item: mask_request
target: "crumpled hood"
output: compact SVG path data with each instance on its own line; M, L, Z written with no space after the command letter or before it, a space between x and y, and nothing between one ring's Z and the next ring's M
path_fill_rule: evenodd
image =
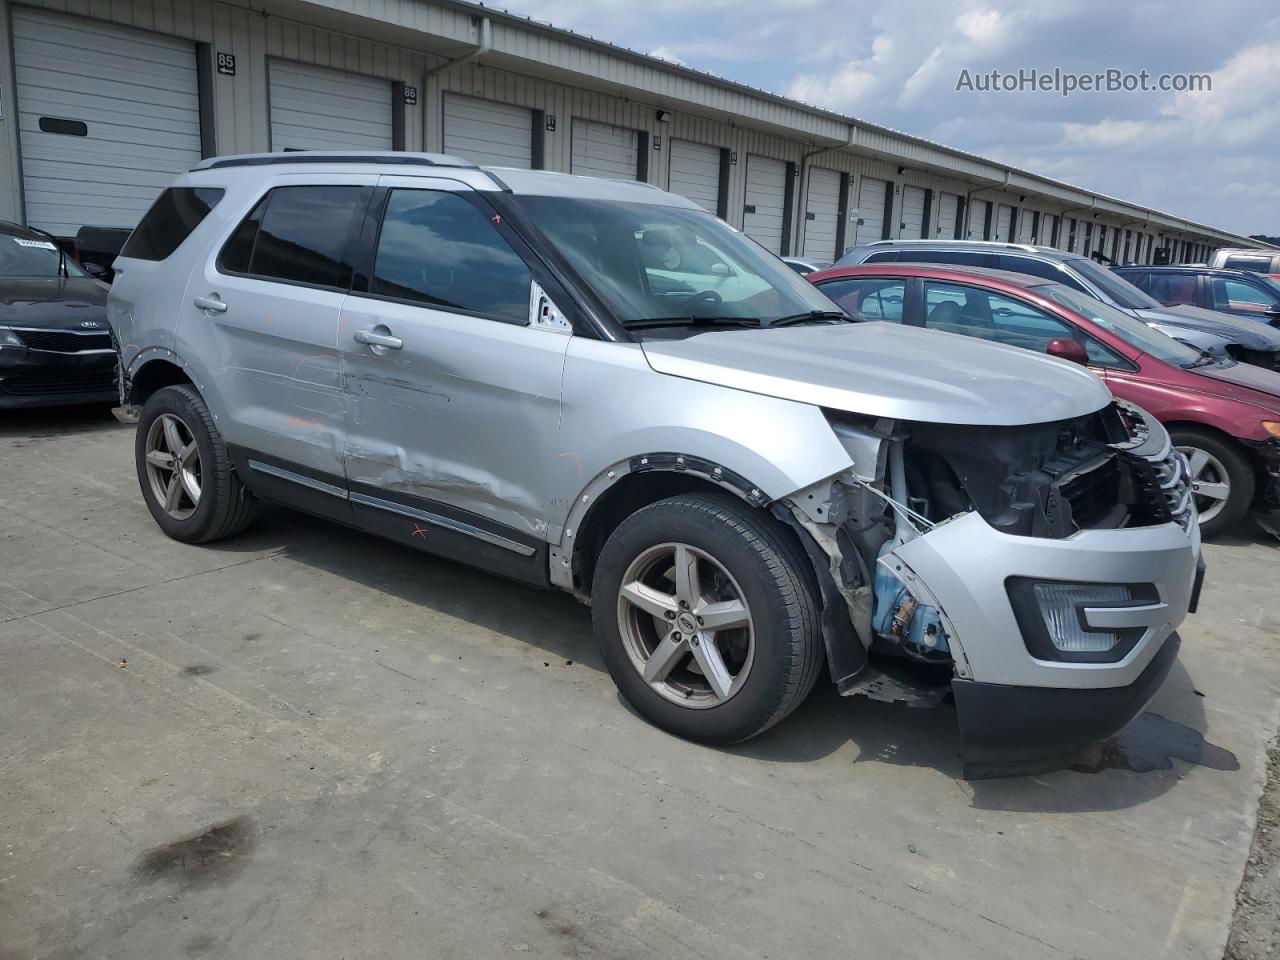
M1177 305L1153 309L1144 309L1136 311L1141 319L1164 326L1197 330L1213 334L1251 350L1280 351L1280 330L1258 321L1234 316L1189 305Z
M867 322L705 333L680 340L645 341L643 345L649 364L660 373L859 414L928 422L979 425L1017 425L1053 421L1087 414L1105 406L1113 400L1106 386L1084 367L1048 356L959 335L880 322Z
M0 325L10 326L82 329L83 323L96 322L104 331L108 330L105 307L109 286L90 278L22 278L0 277Z

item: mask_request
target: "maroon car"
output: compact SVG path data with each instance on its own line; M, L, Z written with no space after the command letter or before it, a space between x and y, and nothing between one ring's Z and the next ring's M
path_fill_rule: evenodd
M1280 373L1211 356L1174 340L1122 312L1062 284L1023 274L917 263L885 263L823 270L807 277L854 318L897 322L1024 347L1088 365L1118 397L1144 407L1166 425L1176 445L1190 460L1204 537L1211 536L1233 525L1252 509L1258 509L1267 528L1273 528L1280 503Z

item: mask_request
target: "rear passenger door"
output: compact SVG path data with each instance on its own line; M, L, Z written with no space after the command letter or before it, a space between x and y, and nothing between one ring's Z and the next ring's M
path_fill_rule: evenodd
M350 285L352 246L377 177L341 176L283 177L260 199L188 282L180 336L201 343L196 353L204 359L227 416L218 425L251 486L271 487L273 493L302 485L300 506L325 512L343 497L342 439L344 403L337 346L338 311Z
M531 303L548 277L534 277L533 256L483 198L460 183L441 178L381 177L362 241L367 257L340 315L338 340L347 405L344 455L352 505L357 523L410 545L455 557L523 579L545 580L545 533L558 440L562 373L570 331L554 310L537 312L538 325L531 324Z

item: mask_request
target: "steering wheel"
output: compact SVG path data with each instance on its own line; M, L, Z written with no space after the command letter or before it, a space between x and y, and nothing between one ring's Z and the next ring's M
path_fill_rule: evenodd
M692 308L695 304L706 303L713 309L718 308L723 302L722 296L714 290L704 290L685 297L674 309L676 313L681 313L687 309Z

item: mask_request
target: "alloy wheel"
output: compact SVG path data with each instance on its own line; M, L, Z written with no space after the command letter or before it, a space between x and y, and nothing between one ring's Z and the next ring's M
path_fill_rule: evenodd
M1222 462L1204 449L1188 446L1179 446L1177 450L1188 458L1192 491L1195 496L1200 522L1206 523L1214 519L1227 506L1231 493L1230 475Z
M723 704L739 692L751 671L755 651L754 624L742 590L727 569L711 555L688 544L672 542L652 546L635 558L624 573L618 599L618 622L624 649L633 667L654 690L668 700L685 707L706 708Z
M192 430L176 415L163 412L153 421L148 430L145 446L146 472L153 496L168 516L178 520L186 520L194 514L200 502L202 477L199 449Z

